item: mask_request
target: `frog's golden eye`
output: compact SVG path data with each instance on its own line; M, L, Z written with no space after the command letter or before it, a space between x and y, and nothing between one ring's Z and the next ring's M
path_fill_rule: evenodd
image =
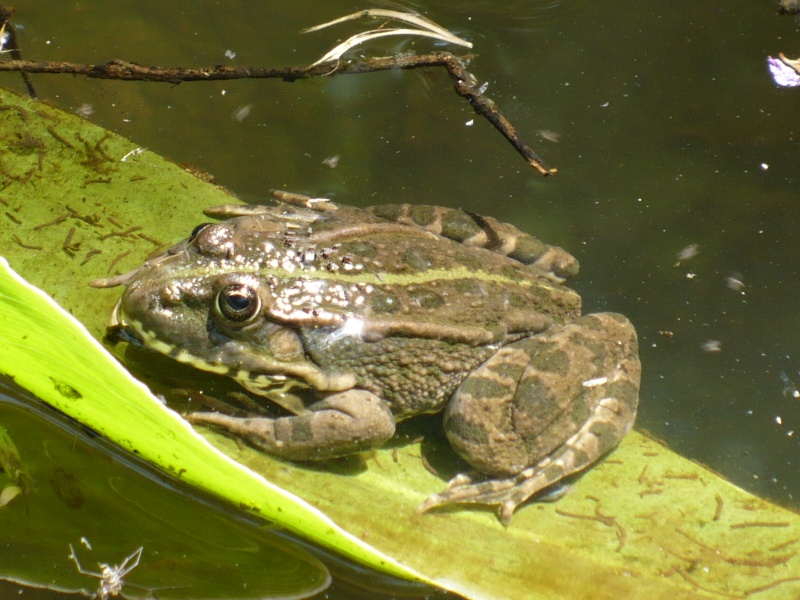
M256 291L253 287L243 284L230 284L221 289L217 296L216 305L219 314L227 320L238 325L243 325L252 320L260 313L262 303L260 298Z
M199 234L207 227L211 225L211 223L201 223L194 228L190 234L189 238L189 242L194 241Z

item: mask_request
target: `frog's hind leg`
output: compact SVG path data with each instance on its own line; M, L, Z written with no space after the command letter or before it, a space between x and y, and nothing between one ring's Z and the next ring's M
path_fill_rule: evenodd
M502 521L507 523L516 507L538 492L565 477L588 467L617 445L632 426L637 408L640 371L636 334L630 322L622 316L610 313L600 313L583 317L574 322L503 347L463 382L452 398L445 415L445 428L452 447L477 470L493 479L477 483L463 478L454 480L444 492L432 496L421 505L420 511L448 503L475 503L499 506Z
M459 475L452 479L443 493L431 495L418 508L418 512L423 513L437 506L448 504L477 504L497 506L500 519L507 527L516 508L541 491L566 477L588 466L582 458L597 451L597 435L588 431L591 424L587 423L585 427L561 446L553 455L546 458L536 465L525 469L515 476L504 479L492 479L476 482L469 476Z

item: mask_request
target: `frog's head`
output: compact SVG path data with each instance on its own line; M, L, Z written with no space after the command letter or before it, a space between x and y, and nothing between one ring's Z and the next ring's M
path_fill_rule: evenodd
M242 235L242 230L255 229L235 219L223 223L199 225L188 238L130 272L108 280L93 282L96 287L126 286L114 310L111 327L144 347L163 353L178 361L212 372L229 375L241 381L260 376L285 376L308 365L301 342L293 329L274 317L276 275L269 269L272 264L278 272L285 274L287 252L272 241L262 224L259 229L261 236Z

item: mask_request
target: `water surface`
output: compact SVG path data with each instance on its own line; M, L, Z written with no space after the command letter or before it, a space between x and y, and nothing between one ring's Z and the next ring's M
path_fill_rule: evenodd
M706 464L744 488L788 506L800 508L800 397L800 354L797 350L800 197L797 178L799 90L777 89L766 72L766 56L782 50L792 57L800 55L798 24L792 17L778 17L772 2L701 3L682 0L666 3L523 0L505 2L428 0L412 6L475 44L472 72L489 85L487 93L559 173L546 180L529 168L500 135L453 93L445 73L434 70L327 78L304 82L248 81L172 85L92 81L64 76L34 76L39 96L64 108L92 113L88 118L170 158L203 168L246 201L261 201L273 187L330 196L347 203L411 202L457 206L505 219L575 253L583 272L572 284L583 296L586 311L612 310L626 313L639 330L644 374L638 426L665 440L674 450ZM21 0L15 4L25 58L93 62L122 58L146 64L193 66L223 64L270 66L311 63L357 26L300 36L303 28L363 7L340 1L196 1L189 8L148 0L136 2ZM376 44L371 52L428 51L432 43L391 40ZM3 74L1 84L22 89L17 77ZM697 256L679 259L679 252L694 243ZM335 170L322 163L333 154L341 157Z

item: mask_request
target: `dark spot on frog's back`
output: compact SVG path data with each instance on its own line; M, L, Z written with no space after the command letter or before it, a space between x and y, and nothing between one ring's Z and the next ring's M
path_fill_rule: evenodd
M570 361L567 353L562 350L553 348L554 349L544 349L537 352L530 365L538 371L543 372L555 373L564 375L568 374Z
M445 418L445 425L448 432L455 437L464 440L480 445L486 443L488 439L488 430L482 424L475 424L460 414L448 414Z
M438 293L425 289L415 289L410 291L410 298L421 307L427 309L433 309L438 308L445 304L445 300Z
M66 383L52 377L49 377L56 391L65 399L74 400L80 399L84 396L75 388Z
M533 303L530 297L521 294L513 293L508 296L509 306L516 309L524 309L529 308L533 311Z
M501 274L505 277L513 281L517 281L523 278L523 272L518 268L514 266L508 265L501 268Z
M538 258L546 251L548 246L533 236L522 236L517 239L514 250L508 256L525 264L529 264L534 262Z
M401 304L396 297L392 296L393 295L377 292L370 297L370 306L374 314L392 314L401 310L402 308Z
M426 270L430 268L433 261L430 253L419 248L415 248L411 247L402 252L401 258L403 265L409 268L413 272L417 272Z
M621 402L630 405L635 406L638 399L638 388L628 380L619 380L612 383L606 387L608 396L615 398Z
M371 207L368 210L374 214L374 215L387 220L396 222L401 218L404 212L402 205L392 204L388 204L384 205L379 205Z
M305 422L301 420L296 420L292 425L291 438L294 443L303 444L307 444L314 441L314 431L311 423L307 421Z
M619 439L619 432L617 427L614 423L605 421L599 421L599 420L592 423L589 430L598 438L601 450L601 452L605 452L615 446Z
M457 252L454 256L454 260L458 263L464 266L473 271L477 271L481 269L482 264L479 258L473 254L466 252Z
M428 225L434 221L436 217L436 211L434 207L430 206L421 206L413 205L410 210L409 215L414 223L421 226L424 226Z
M607 327L603 320L600 316L590 314L581 318L585 328L601 332L605 331L606 327ZM627 320L620 315L613 313L604 313L604 316L608 317L612 317L617 321L621 323L622 322Z
M442 235L448 238L458 241L463 241L477 234L481 233L482 230L471 216L464 212L459 210L454 210L445 214L442 219Z
M460 395L468 395L476 399L489 398L500 398L507 395L508 391L507 387L491 378L485 377L477 377L473 376L465 380L460 386L459 391Z
M560 410L559 403L550 396L546 383L542 378L534 376L527 376L520 380L516 394L516 410L520 413L535 416L543 422L547 422L553 418Z
M350 241L342 244L342 250L344 254L350 254L358 257L367 258L374 258L377 253L377 249L373 243L364 241Z
M481 284L473 279L460 279L453 282L454 287L459 294L470 295L481 295Z

